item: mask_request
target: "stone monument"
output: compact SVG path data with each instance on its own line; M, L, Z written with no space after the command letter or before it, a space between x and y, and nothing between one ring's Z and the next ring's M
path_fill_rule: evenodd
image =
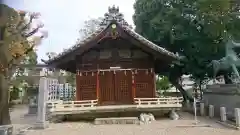
M219 71L220 70L227 70L231 68L233 71L234 75L236 75L238 83L240 81L240 77L239 73L237 69L237 67L240 67L240 59L239 59L237 54L234 50L234 48L239 47L240 47L240 43L238 43L234 42L231 38L229 38L225 46L225 57L221 58L223 59L217 60L213 60L209 65L209 66L211 65L213 66L214 76L213 76L215 80L217 74Z
M29 98L29 104L28 111L28 115L36 115L37 113L37 107L38 109L37 102L37 96L33 96Z
M215 80L217 73L221 70L227 70L232 69L234 75L236 80L234 82L233 78L232 80L235 84L215 84L207 86L206 90L202 93L204 93L204 97L203 97L206 104L207 105L212 105L216 108L214 112L215 115L219 116L220 114L220 107L226 107L226 109L228 117L233 117L234 115L234 108L240 108L240 84L239 86L240 78L239 73L237 69L240 65L240 60L237 54L234 50L234 48L239 47L240 47L240 43L238 43L234 42L231 38L229 38L225 46L225 50L226 56L219 60L214 60L209 64L213 66L214 76L213 75L214 79Z
M48 98L48 85L49 81L48 81L49 79L45 77L41 77L40 79L39 88L38 102L37 119L37 123L35 124L35 128L38 129L43 129L48 127L48 122L46 120L46 102Z

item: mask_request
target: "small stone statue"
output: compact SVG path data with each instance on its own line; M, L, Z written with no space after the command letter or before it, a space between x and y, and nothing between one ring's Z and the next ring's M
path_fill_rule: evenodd
M174 120L178 120L179 119L179 115L174 111L176 110L171 110L170 115L169 114L170 119Z
M140 116L140 122L144 124L147 124L153 122L151 121L155 121L155 119L154 115L150 113L146 114L147 113L141 113Z
M240 76L238 71L237 68L238 67L240 66L240 59L239 59L237 54L234 50L234 48L239 47L240 47L240 43L238 43L234 42L230 37L229 39L225 46L225 57L221 58L223 59L218 60L214 60L210 63L209 67L211 65L213 66L214 74L213 76L215 80L217 74L219 71L220 70L229 70L227 69L232 68L234 75L238 76L237 77L238 83L240 80Z

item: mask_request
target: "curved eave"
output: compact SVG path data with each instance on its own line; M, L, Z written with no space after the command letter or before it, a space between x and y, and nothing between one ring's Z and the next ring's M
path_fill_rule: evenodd
M79 48L83 48L84 46L88 45L88 43L94 40L97 40L103 37L101 36L105 34L104 33L109 27L113 22L110 22L107 26L103 27L101 27L92 34L72 47L63 52L59 54L55 57L51 59L46 61L42 60L44 63L50 66L56 66L57 61L61 60L68 55L71 55L71 53L79 49ZM127 26L123 26L118 23L114 22L115 23L117 24L117 26L124 30L124 31L132 37L137 41L141 43L145 46L153 50L154 50L164 56L166 56L172 60L170 61L172 61L176 60L177 62L180 58L178 56L171 52L159 46L148 40L134 31L128 27Z
M162 54L163 55L167 56L172 58L173 62L175 60L178 60L176 61L180 60L180 57L173 53L155 44L144 37L140 35L131 29L127 27L123 27L124 30L133 37L137 40L143 44L156 51Z
M55 62L61 59L65 56L68 55L74 51L80 48L85 46L90 42L93 40L94 40L100 37L103 32L108 28L108 26L106 27L101 27L89 36L87 37L83 40L82 40L78 43L72 47L60 53L56 56L51 59L47 60L42 60L45 64L50 65L54 65L54 61Z

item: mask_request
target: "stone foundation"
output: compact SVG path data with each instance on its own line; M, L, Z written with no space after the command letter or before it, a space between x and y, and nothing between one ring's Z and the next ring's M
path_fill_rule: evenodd
M96 125L111 124L138 124L140 123L138 118L136 117L123 117L119 118L97 118L94 120L94 124Z
M11 125L2 125L4 126L0 126L0 135L13 135L13 126Z
M36 116L38 108L37 105L29 105L28 110L28 114L32 115L35 114Z

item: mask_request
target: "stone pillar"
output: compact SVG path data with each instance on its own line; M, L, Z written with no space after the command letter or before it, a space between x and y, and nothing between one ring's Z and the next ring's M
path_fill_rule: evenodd
M38 104L37 118L37 122L35 126L35 128L39 129L43 129L48 127L48 122L46 120L46 103L48 96L48 79L46 77L42 77L40 78L39 87Z
M209 117L212 118L214 117L214 106L213 105L209 105Z
M200 103L200 115L203 116L205 115L205 104L204 103Z
M240 108L235 108L234 110L236 122L236 126L239 127L240 127Z
M220 107L220 113L221 121L224 122L227 120L226 111L226 107Z

